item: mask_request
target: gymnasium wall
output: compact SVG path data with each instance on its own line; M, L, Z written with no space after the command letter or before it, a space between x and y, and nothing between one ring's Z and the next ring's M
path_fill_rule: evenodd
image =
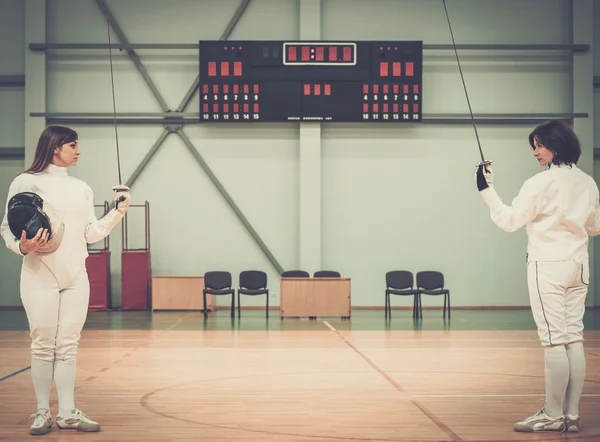
M24 84L25 64L25 10L23 2L16 0L0 0L0 202L1 212L3 217L8 188L13 178L24 169L24 161L22 151L24 146L25 98ZM16 255L8 250L1 240L0 245L0 306L20 306L19 288L20 260Z
M284 269L332 269L352 278L352 303L356 306L383 306L384 274L390 269L441 270L451 291L453 306L508 306L528 304L525 275L526 232L504 233L494 226L473 182L473 174L479 158L473 127L468 124L428 124L392 127L372 124L292 124L233 126L185 125L184 132ZM103 50L54 50L34 53L25 47L31 43L107 43L107 22L95 0L0 0L10 17L2 13L2 59L18 73L27 73L27 105L22 90L2 90L0 109L18 109L18 121L0 119L0 146L26 145L26 163L30 163L44 118L29 116L29 112L70 113L113 112L108 53ZM239 271L251 268L266 270L274 296L270 304L279 304L279 275L177 134L170 134L131 188L134 203L150 202L153 275L197 275L216 268L231 271L236 284ZM252 0L229 39L273 39L422 40L427 44L451 44L442 1L435 0L374 0L370 4L357 0ZM458 51L474 113L588 113L593 117L591 70L594 52L575 54L575 68L572 76L569 52L553 51ZM446 0L456 43L570 44L572 31L578 43L592 44L591 0L578 2L574 8L584 22L573 26L571 0L492 1ZM147 0L105 1L130 43L190 43L220 37L240 2L236 0L172 1ZM494 160L496 187L506 203L512 201L524 180L539 171L526 140L533 125L483 124L477 127L486 158ZM79 133L83 157L73 174L86 180L94 188L97 204L112 198L111 187L118 182L114 126L70 122ZM423 105L427 116L465 114L469 112L453 51L441 50L424 52ZM198 73L197 50L135 50L170 110L177 107ZM160 112L164 111L124 51L112 51L117 112ZM161 134L161 125L119 125L122 174L125 182ZM575 121L583 143L582 169L593 173L593 128L590 121ZM18 273L0 268L2 291L0 305L18 305ZM111 237L114 304L120 305L120 232L118 228ZM1 159L1 194L5 194L14 163ZM140 209L131 210L129 226L144 226ZM130 247L141 246L142 235L129 231ZM184 112L197 113L197 93ZM0 259L13 265L18 261L2 250ZM243 305L263 305L264 299L243 299ZM424 305L440 304L440 299L424 299ZM25 19L34 25L22 32Z

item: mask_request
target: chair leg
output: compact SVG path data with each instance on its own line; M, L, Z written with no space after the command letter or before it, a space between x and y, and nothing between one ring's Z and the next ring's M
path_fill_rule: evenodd
M231 311L230 315L233 320L235 317L235 293L232 293L231 302Z
M451 314L450 299L450 295L449 290L447 294L448 298L448 317L450 320Z
M206 294L207 293L203 292L203 309L204 317L207 318L207 309Z
M269 316L269 294L267 291L266 296L266 318L270 317Z
M384 311L385 317L387 320L388 316L388 308L389 296L387 292L386 292L384 296Z
M238 318L242 317L241 316L241 303L240 294L238 290L237 297L237 302Z
M446 310L447 298L445 293L444 296L444 300L443 313L443 317L445 320L446 314Z
M418 294L418 307L419 319L422 319L423 315L422 314L422 301L421 294Z

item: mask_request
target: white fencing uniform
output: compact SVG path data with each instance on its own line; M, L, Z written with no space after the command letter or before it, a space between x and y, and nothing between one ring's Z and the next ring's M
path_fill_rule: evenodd
M513 232L526 225L528 238L527 255L527 275L530 301L540 340L543 346L557 345L583 341L583 318L590 273L588 247L589 237L600 234L599 190L593 178L581 171L577 166L552 165L547 169L537 174L525 182L511 206L504 205L493 187L482 190L481 195L490 208L490 217L496 225L507 232Z
M33 192L52 205L66 227L58 250L45 254L31 252L24 256L21 274L21 297L30 325L32 368L39 408L48 408L47 399L52 378L51 366L46 370L47 375L37 374L43 372L38 367L54 364L54 374L59 392L59 401L65 397L65 402L70 402L75 378L74 369L80 334L87 316L90 290L85 261L88 255L87 244L99 241L106 237L124 216L125 210L112 210L100 220L96 218L91 188L84 182L68 175L66 168L50 165L44 172L32 174L24 173L16 177L10 185L7 201L14 195L21 192ZM20 240L15 238L8 226L6 208L1 227L1 234L8 248L17 254L23 256L19 248ZM60 371L70 371L62 378L66 384L66 393L62 394L59 384L61 380ZM60 361L64 362L61 368L57 366ZM68 408L75 406L69 403Z

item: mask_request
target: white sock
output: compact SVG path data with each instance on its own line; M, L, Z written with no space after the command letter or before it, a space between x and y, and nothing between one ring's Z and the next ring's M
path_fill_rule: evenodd
M545 348L545 382L546 386L545 413L552 418L558 418L563 416L563 405L569 379L569 361L566 350L565 345L559 345Z
M584 349L582 341L566 345L566 351L569 363L570 372L569 377L569 382L566 393L566 403L565 414L566 414L574 418L579 416L579 403L583 388L586 371L586 363Z
M70 360L56 360L54 364L54 374L59 404L59 411L58 416L63 417L70 415L73 408L75 408L74 399L74 392L76 373L76 362L75 358Z
M37 401L37 405L38 409L50 409L50 394L53 377L53 362L40 359L34 356L31 359L31 374Z

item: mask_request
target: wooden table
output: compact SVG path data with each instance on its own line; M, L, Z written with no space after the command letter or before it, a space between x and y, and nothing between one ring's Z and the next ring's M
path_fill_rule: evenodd
M193 310L204 311L203 301L204 276L152 276L152 311L159 310ZM207 310L214 311L216 304L214 295L207 294Z
M281 296L280 311L281 317L340 317L344 319L351 317L351 278L281 278Z

